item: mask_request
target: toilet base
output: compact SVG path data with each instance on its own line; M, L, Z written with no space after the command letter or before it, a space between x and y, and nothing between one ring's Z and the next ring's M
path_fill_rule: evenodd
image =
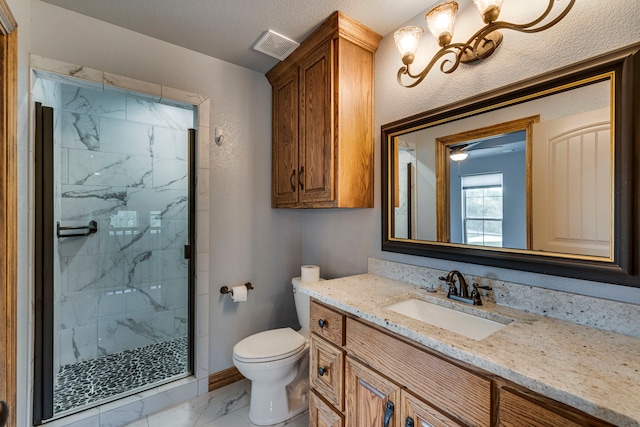
M308 395L309 391L308 370L308 361L309 355L306 347L302 357L297 361L296 366L290 373L288 377L278 381L260 381L252 380L249 413L249 419L254 425L265 426L276 424L287 420L308 409Z
M261 426L267 426L277 424L287 420L299 414L308 409L307 394L304 395L304 401L299 400L294 408L289 408L291 402L288 398L286 388L282 388L277 391L275 395L272 386L267 390L262 389L261 384L252 383L251 397L249 411L249 419L253 424ZM271 393L271 398L265 399L266 393Z

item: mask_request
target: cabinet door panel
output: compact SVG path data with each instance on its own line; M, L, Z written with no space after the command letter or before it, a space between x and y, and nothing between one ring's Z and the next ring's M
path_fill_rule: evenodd
M329 201L334 200L333 189L333 175L334 153L332 121L333 122L332 94L333 64L332 56L333 51L331 42L327 42L302 61L300 68L300 141L299 198L300 202Z
M344 425L342 414L337 413L332 407L325 402L313 392L309 394L311 398L309 404L309 417L310 427L343 427Z
M402 393L402 405L401 420L405 423L407 418L411 418L414 422L414 427L459 427L463 425L454 421L426 403L412 395L404 391Z
M347 358L345 374L346 418L348 427L376 426L393 427L401 427L400 420L400 390L399 386L359 363L353 359ZM394 408L387 424L385 424L385 414L390 412L388 408L390 402Z
M272 94L273 123L272 160L272 206L277 207L284 205L296 203L298 198L298 79L298 68L293 68L276 82L274 82Z

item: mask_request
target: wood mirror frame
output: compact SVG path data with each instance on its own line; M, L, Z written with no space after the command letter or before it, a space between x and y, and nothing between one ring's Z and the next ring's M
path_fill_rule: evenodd
M640 104L640 45L636 44L529 80L508 86L458 102L383 125L381 129L382 167L382 250L406 254L484 265L629 286L640 287L640 216L638 212L640 200ZM399 135L428 124L446 122L498 109L534 94L545 93L603 73L612 73L614 99L612 104L615 110L613 117L614 133L613 259L603 261L576 256L555 254L551 255L538 252L500 248L492 248L446 243L393 238L391 233L395 171L392 169L394 138Z

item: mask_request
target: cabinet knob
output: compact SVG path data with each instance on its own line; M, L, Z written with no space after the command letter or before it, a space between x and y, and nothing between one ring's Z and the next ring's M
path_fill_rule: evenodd
M323 327L328 326L328 321L324 319L319 319L318 322L318 324L320 328L325 328Z
M319 367L318 370L318 375L320 376L324 376L324 374L328 372L328 368L323 367Z

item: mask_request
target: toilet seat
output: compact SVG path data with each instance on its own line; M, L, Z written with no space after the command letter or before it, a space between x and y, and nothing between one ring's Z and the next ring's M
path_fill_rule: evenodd
M242 340L235 345L233 351L233 356L236 360L247 363L263 363L283 359L298 353L304 349L306 341L304 337L292 329L288 327L285 328L269 330L252 335Z

